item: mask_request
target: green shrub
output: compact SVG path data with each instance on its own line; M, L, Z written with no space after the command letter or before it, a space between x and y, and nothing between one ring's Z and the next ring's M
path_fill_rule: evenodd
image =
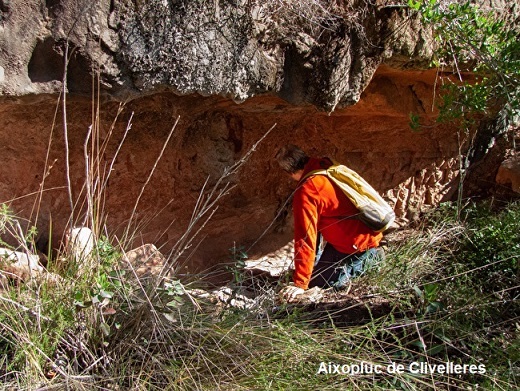
M475 280L495 288L505 288L514 283L518 273L518 261L520 257L520 202L510 204L498 213L494 213L489 203L474 205L465 209L462 215L466 225L466 237L462 242L459 250L456 255L457 260L471 268L477 269L473 275Z

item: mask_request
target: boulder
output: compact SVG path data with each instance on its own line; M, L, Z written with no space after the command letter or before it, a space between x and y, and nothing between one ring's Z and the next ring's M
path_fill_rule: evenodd
M140 281L146 281L159 276L167 264L167 260L154 244L145 244L141 246L125 253L121 262L121 267L128 272L133 274L138 277Z
M77 266L78 273L83 273L92 269L95 265L96 260L94 259L95 238L94 234L90 228L86 227L74 227L66 232L65 237L65 246L67 255L65 259L74 261Z
M43 273L44 269L40 263L40 259L38 255L27 252L16 251L6 248L0 248L0 288L5 287L7 284L8 280L16 280L25 281L32 277Z
M500 166L496 176L496 182L501 185L508 186L516 193L520 193L520 154L516 153L515 155L505 160Z

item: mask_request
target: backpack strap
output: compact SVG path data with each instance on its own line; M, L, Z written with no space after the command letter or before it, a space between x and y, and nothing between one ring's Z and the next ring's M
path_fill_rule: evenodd
M327 172L327 170L334 167L338 166L339 164L334 162L328 169L321 169L315 170L309 172L304 176L300 179L300 184L302 184L310 177L314 175L323 175L329 178L329 180L334 186L335 182L335 181L330 178ZM330 216L336 218L343 220L350 219L359 219L359 213L356 213L358 214L347 216L342 215L336 216Z
M316 175L326 175L327 177L327 169L321 169L317 170L314 170L309 172L299 180L302 182L311 176Z

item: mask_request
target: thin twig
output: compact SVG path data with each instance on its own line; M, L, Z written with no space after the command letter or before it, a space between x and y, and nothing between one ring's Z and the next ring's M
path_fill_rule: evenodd
M64 63L64 71L62 85L63 94L62 103L63 109L62 107L63 129L64 133L65 153L65 160L66 178L69 201L71 210L71 214L69 223L72 229L74 222L73 213L74 215L74 205L72 193L72 188L70 172L70 155L68 134L67 115L67 110L66 106L67 102L67 80L69 56L69 44L67 40L65 44Z
M9 303L26 312L28 312L38 318L38 317L50 322L53 322L52 319L40 314L29 308L17 302L6 297L0 295L0 300L2 300Z
M57 160L56 158L53 163L49 166L49 160L50 154L54 131L56 124L56 120L58 115L58 111L60 106L59 102L61 101L61 95L64 91L60 91L53 118L46 154L44 166L44 170L42 180L39 187L38 196L36 200L30 215L30 220L31 220L35 207L36 209L36 215L34 221L34 225L36 226L39 218L40 208L43 196L44 186L46 179L50 173L50 171L56 162Z
M83 148L84 149L85 169L85 183L86 189L87 205L87 209L86 218L88 219L93 213L93 206L92 191L91 186L92 174L90 171L90 161L88 153L88 142L90 138L92 131L92 124L88 129L87 136L86 136Z
M122 139L119 144L116 151L114 156L111 161L105 181L103 182L102 189L105 189L107 185L116 160L129 132L132 126L132 121L134 114L134 112L132 112L127 124L127 126Z
M209 182L209 178L206 179L197 199L191 218L186 229L172 251L173 257L167 265L161 271L159 280L169 272L186 249L190 247L193 241L200 233L216 212L218 208L217 204L221 198L230 192L234 187L229 182L221 186L224 181L230 176L237 173L239 169L251 156L256 150L258 146L269 134L274 129L277 124L275 123L260 139L255 142L242 158L229 167L225 168L223 173L205 196L206 189ZM201 225L194 234L192 232L203 217L205 218ZM208 216L205 215L209 212Z
M159 162L174 131L179 121L180 116L178 116L165 142L164 143L161 151L157 158L147 179L142 187L138 197L137 198L129 220L131 222L134 217L140 200L143 194L145 189L154 173L157 166Z

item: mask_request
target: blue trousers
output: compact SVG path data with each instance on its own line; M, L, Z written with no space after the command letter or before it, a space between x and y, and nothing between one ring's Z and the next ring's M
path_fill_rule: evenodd
M309 286L310 288L315 287L327 288L332 287L339 289L347 286L350 280L361 275L367 270L384 259L384 251L381 247L368 249L366 252L351 254L345 254L338 251L331 245L327 243L317 262L314 267Z

